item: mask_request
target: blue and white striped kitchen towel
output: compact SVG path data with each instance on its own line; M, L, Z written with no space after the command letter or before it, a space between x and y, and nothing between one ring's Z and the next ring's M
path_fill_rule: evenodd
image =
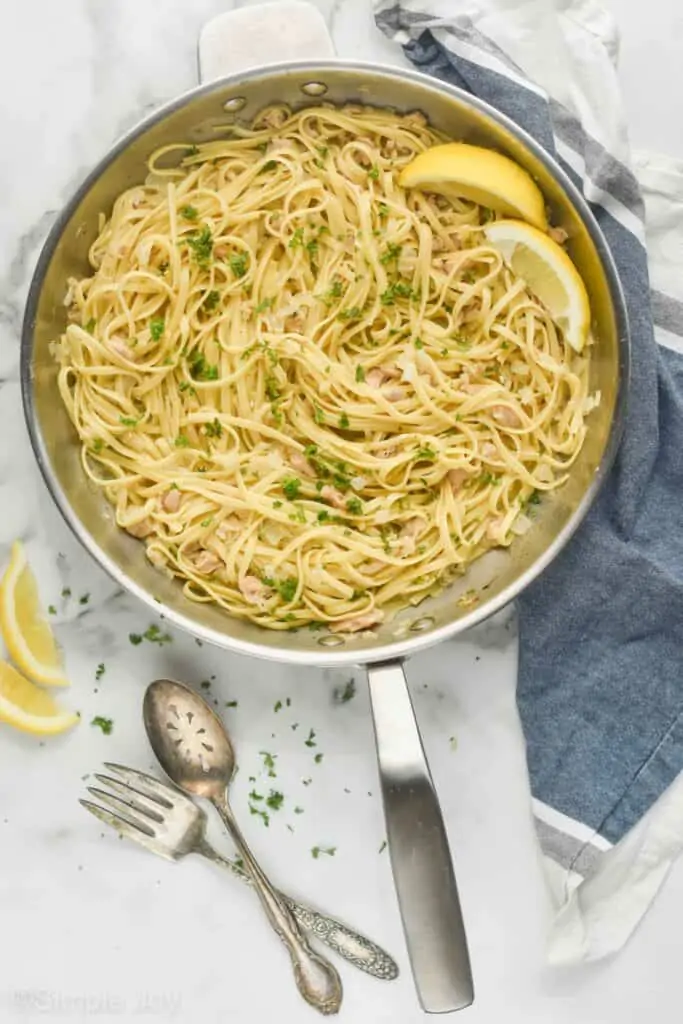
M520 657L518 705L528 750L528 763L537 829L558 907L550 942L550 957L555 963L599 958L620 948L643 915L683 845L683 684L679 667L683 643L683 168L663 159L630 157L615 68L619 37L609 16L592 0L528 0L523 5L499 0L471 0L461 5L448 0L382 0L376 11L377 24L420 70L472 92L515 120L551 152L590 202L616 260L627 297L633 344L633 371L625 436L616 464L593 510L565 551L520 600Z

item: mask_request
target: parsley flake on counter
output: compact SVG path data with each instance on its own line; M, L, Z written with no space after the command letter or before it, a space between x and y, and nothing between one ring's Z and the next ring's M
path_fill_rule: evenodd
M95 680L98 681L102 678L105 673L106 668L104 663L99 663L96 669L95 676Z
M343 688L339 687L334 689L333 694L333 701L336 703L347 703L355 697L356 693L356 686L354 678L352 677L347 682Z
M323 753L317 753L314 758L314 760L316 764L320 764L322 761L324 756Z
M300 814L304 813L304 809L300 806L296 806L294 809L294 813L296 814Z
M274 755L266 751L259 751L260 755L263 759L263 767L268 771L268 776L274 778L276 777L275 766L275 761L278 755Z
M70 588L66 587L62 589L61 594L62 598L68 598L70 597L72 592Z
M386 849L387 845L387 841L385 839L380 846L379 849L379 854L380 854Z
M309 786L313 780L310 778L306 779L302 779L302 784L305 786Z
M233 700L225 702L225 707L228 708L234 708L238 707L238 701L236 700Z
M49 605L48 608L48 614L52 615L56 615L57 614L57 610L55 606L53 605Z
M102 733L105 735L110 735L113 730L113 719L103 717L98 715L93 718L90 724L101 729Z
M81 605L87 605L90 599L90 593L86 592L79 598L79 604Z
M156 624L151 624L143 634L129 633L129 639L130 643L136 646L141 644L144 639L152 643L156 643L160 646L166 643L172 642L172 637L167 633L163 633Z
M328 856L335 856L337 848L335 847L326 847L314 846L311 850L311 854L314 859L318 859L322 853Z
M305 745L308 747L315 747L316 745L315 738L316 734L314 730L310 729L308 737L305 741Z
M281 700L278 700L275 704L273 709L275 713L279 712L282 708L283 704Z
M277 791L271 790L269 795L266 799L266 804L272 811L277 811L281 808L284 801L284 797L282 793Z
M269 827L270 821L270 817L268 813L264 810L254 807L253 804L249 804L249 809L251 814L260 817L266 827Z
M253 789L249 794L249 799L256 802L261 801L264 799L263 795L258 793Z

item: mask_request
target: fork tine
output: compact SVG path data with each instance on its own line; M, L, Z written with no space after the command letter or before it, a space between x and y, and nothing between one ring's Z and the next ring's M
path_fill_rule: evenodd
M123 835L138 843L144 842L146 838L153 838L155 834L152 829L141 823L135 823L83 798L79 798L79 803L97 818Z
M130 823L137 826L142 831L147 831L151 838L156 836L155 824L163 825L163 819L160 815L153 818L147 811L139 811L135 806L112 793L96 787L88 786L87 791L116 814L122 813Z
M164 810L173 810L168 803L165 809L158 800L153 800L127 784L101 773L94 773L94 778L120 799L123 804L158 823L162 823L164 819Z
M186 799L176 787L169 783L163 782L141 771L112 762L105 762L104 766L141 794L153 799L169 808L174 806L179 797L184 800Z

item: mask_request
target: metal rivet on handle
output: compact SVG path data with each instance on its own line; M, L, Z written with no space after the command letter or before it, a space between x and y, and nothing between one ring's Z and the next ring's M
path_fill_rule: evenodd
M328 86L321 82L311 82L301 85L301 91L307 95L312 96L323 96L328 90Z
M246 98L243 96L237 96L226 101L222 107L228 112L239 112L246 104Z
M430 616L426 616L414 621L409 628L411 632L422 632L429 628L435 624L435 619Z
M337 647L343 645L345 642L344 638L340 636L330 634L319 638L318 644L325 647Z

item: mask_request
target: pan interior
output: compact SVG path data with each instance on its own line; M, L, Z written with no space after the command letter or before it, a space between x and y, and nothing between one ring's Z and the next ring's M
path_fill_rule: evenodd
M467 95L415 73L337 62L271 68L228 79L192 92L141 125L93 172L55 227L42 254L29 297L22 346L22 374L28 425L41 469L64 516L98 561L124 585L179 625L212 642L249 653L286 660L322 664L378 660L399 655L469 627L511 600L552 559L585 513L616 445L628 360L627 328L618 281L605 243L583 200L540 149L513 125ZM510 156L534 176L545 196L552 223L565 229L570 237L568 249L589 290L596 343L592 353L590 389L601 391L601 405L590 414L588 436L568 483L541 505L534 527L507 552L494 551L479 560L457 584L377 629L376 634L347 638L302 630L286 633L270 631L230 617L216 607L186 600L179 584L158 573L145 558L142 545L117 528L111 507L83 474L76 436L58 394L50 342L63 331L66 320L64 302L68 278L88 273L87 251L96 234L99 212L108 214L117 195L145 179L147 158L154 149L171 142L199 143L217 138L235 118L249 120L268 103L284 101L297 108L322 101L338 104L357 103L425 113L432 125L452 138L494 148ZM478 601L474 606L462 596L477 589Z

